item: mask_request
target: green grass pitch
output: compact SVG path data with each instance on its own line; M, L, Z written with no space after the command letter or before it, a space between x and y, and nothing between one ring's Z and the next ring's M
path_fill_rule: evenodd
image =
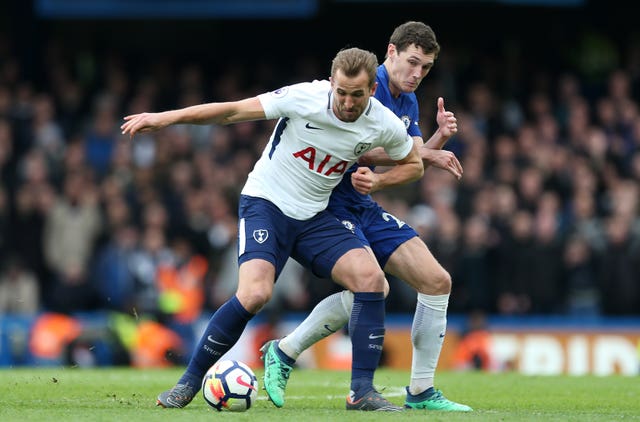
M245 413L218 412L210 410L200 395L185 409L162 409L155 406L155 395L173 384L181 373L181 369L159 370L143 370L126 368L85 369L61 368L0 369L0 421L175 421L248 420L285 422L324 421L426 420L433 421L615 421L640 420L640 379L636 377L613 376L609 377L527 376L514 374L460 373L437 373L437 385L449 398L466 403L474 408L474 413L456 414L428 411L410 411L399 413L349 412L344 409L350 373L313 370L294 370L289 382L285 407L277 410L267 399L264 391L260 389L257 404ZM402 404L409 373L380 368L376 375L375 384L393 403ZM256 374L261 385L262 370L257 369Z

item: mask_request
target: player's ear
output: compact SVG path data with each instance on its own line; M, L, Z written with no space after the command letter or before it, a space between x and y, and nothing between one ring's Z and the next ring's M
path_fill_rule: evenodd
M373 86L372 86L370 94L371 96L375 95L376 89L377 91L378 84L377 80L376 82L374 82Z
M389 43L387 48L386 57L389 57L397 54L397 50L395 44L391 43Z

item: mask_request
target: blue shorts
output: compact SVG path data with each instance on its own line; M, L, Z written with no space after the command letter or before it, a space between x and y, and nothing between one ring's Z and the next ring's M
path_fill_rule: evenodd
M369 201L365 203L361 203L353 206L330 206L329 211L335 215L344 225L355 233L363 244L370 246L375 255L378 262L383 270L391 254L402 244L419 234L409 225L387 212L374 201Z
M334 216L326 211L322 211L312 218L304 221L291 218L283 214L279 208L269 201L259 198L242 195L239 202L238 258L239 264L255 258L265 259L276 267L276 280L290 256L321 278L331 278L331 272L337 260L350 250L363 247L363 243Z

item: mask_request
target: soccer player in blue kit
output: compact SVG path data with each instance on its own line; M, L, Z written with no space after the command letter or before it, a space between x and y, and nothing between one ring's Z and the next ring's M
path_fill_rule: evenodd
M412 326L411 335L413 349L411 379L406 389L405 408L451 411L472 411L470 407L447 399L440 391L434 388L434 376L446 329L446 313L451 287L451 278L410 226L384 210L368 195L355 190L348 177L344 177L332 194L328 209L357 234L362 241L371 248L381 266L385 271L403 280L417 290L417 303ZM410 21L398 26L391 35L384 63L378 67L375 97L392 110L405 124L408 132L419 147L425 166L434 165L450 172L459 179L462 174L462 166L451 152L441 150L447 140L457 132L457 123L454 115L444 109L444 100L439 97L437 119L438 129L425 145L418 123L419 112L417 99L414 92L433 66L440 49L434 33L430 27L421 22ZM265 367L264 387L271 401L278 407L283 407L286 385L294 363L300 353L321 339L343 328L348 321L353 301L353 294L347 290L325 298L293 332L281 339L267 342L261 349ZM359 160L360 164L391 164L378 149L370 152ZM363 167L356 164L349 171L357 171Z
M332 279L354 293L352 316L349 321L353 358L350 394L346 406L348 410L385 411L403 410L385 399L373 386L373 378L380 359L384 337L384 273L372 255L357 237L326 209L332 190L351 166L368 150L382 147L396 165L382 176L365 167L349 175L354 187L363 194L398 184L414 181L423 176L424 168L418 150L401 121L374 97L377 59L373 53L356 48L340 50L333 61L330 80L296 84L240 101L204 104L160 113L144 113L127 116L121 130L133 137L136 133L155 130L174 124L224 124L263 119L279 119L261 156L250 173L242 190L239 206L238 254L239 278L236 294L214 313L197 345L184 373L173 387L158 396L157 404L164 407L180 408L188 405L199 390L205 372L237 342L248 322L271 298L275 282L288 258L292 257L321 277Z

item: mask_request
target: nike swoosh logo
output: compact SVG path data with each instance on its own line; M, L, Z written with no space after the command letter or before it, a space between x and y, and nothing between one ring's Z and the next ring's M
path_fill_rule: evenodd
M252 384L248 383L243 380L241 375L237 377L236 381L238 384L253 390L257 389Z
M327 323L326 325L325 323L324 327L326 330L332 333L334 333L338 330L332 330Z
M382 338L384 337L384 333L383 335L378 335L370 334L369 337L369 339L375 339Z
M305 127L308 129L319 130L323 130L323 128L313 126L309 123L306 123Z
M210 334L207 338L207 340L215 344L217 344L223 346L228 346L228 344L219 342L213 339L213 338Z

